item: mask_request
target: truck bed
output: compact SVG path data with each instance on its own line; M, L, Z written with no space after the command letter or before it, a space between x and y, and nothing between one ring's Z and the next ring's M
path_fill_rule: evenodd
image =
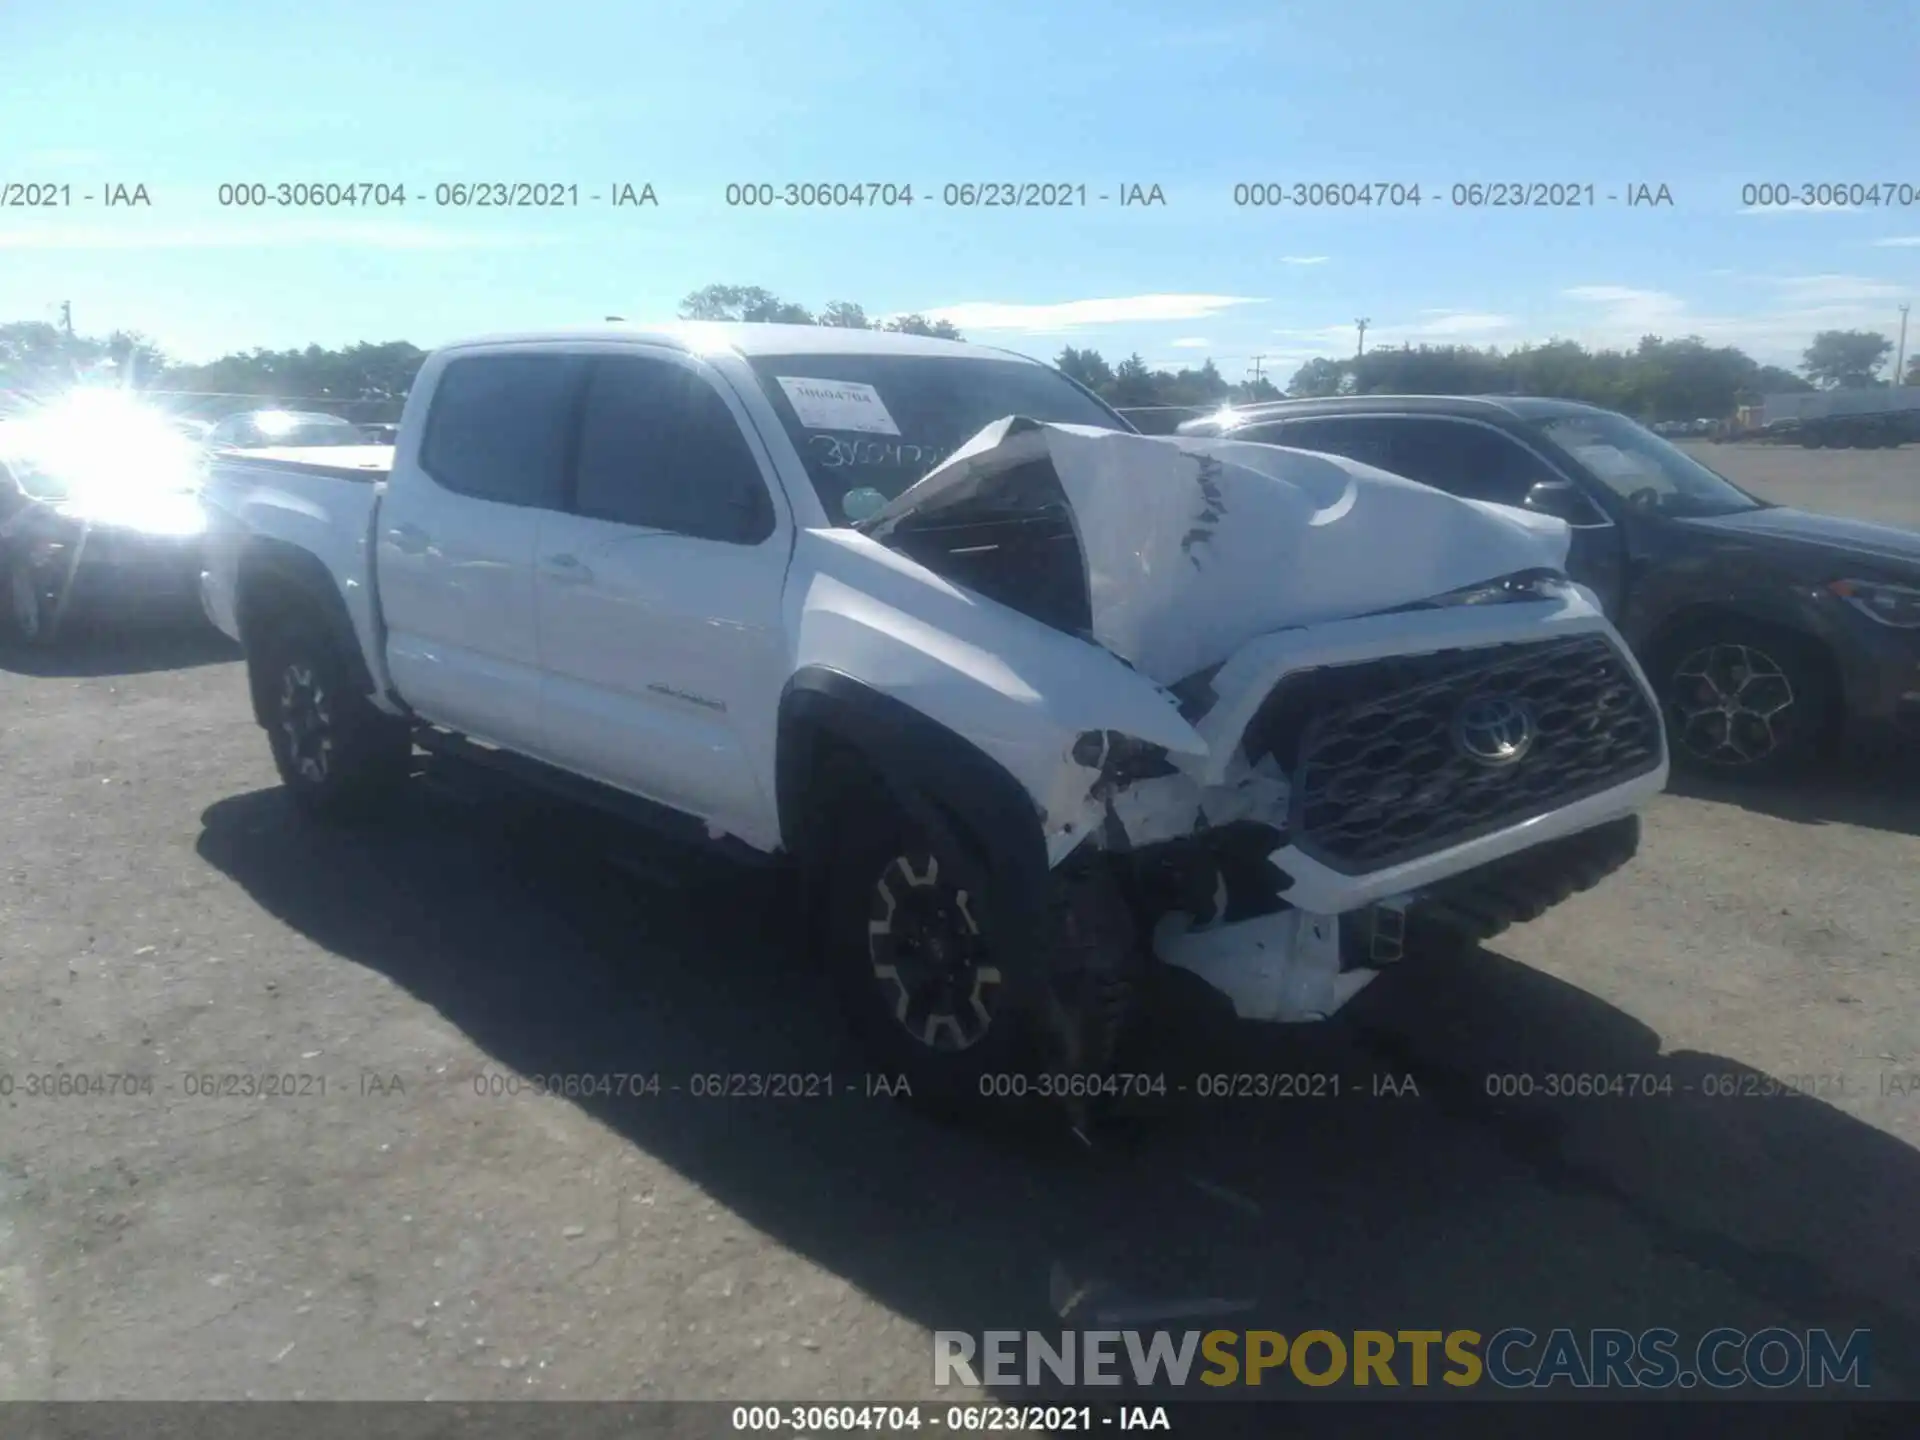
M388 478L395 452L393 446L285 447L221 452L211 457L201 495L208 522L202 592L207 615L221 631L239 638L235 598L242 550L258 540L285 547L282 555L304 555L321 563L344 600L354 629L366 655L378 657L373 605L372 530L383 482Z
M216 464L237 461L269 471L317 475L353 480L377 481L386 477L392 468L394 447L389 445L326 447L274 447L223 452L216 459Z

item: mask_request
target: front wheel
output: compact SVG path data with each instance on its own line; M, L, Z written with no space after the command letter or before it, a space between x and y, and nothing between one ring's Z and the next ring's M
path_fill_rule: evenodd
M1031 1075L1104 1075L1130 1010L1138 976L1132 922L1112 882L1100 872L1050 877L1053 896L1034 936L1009 935L980 859L924 832L877 783L835 786L845 802L837 808L822 919L827 964L851 1027L877 1070L906 1079L914 1099L946 1113L978 1111L984 1102L1046 1093Z
M315 818L338 819L364 814L393 793L406 774L411 752L411 739L404 723L378 711L354 681L336 646L317 629L297 622L274 633L253 663L260 668L256 680L264 686L269 741L277 770L296 803Z
M1694 627L1663 645L1658 676L1673 762L1696 772L1730 777L1779 775L1800 767L1815 754L1827 726L1832 693L1826 670L1812 644L1798 635L1758 623L1729 619Z

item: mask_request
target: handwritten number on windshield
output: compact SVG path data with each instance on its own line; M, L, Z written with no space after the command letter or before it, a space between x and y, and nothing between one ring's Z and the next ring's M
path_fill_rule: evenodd
M824 470L862 466L873 467L910 467L930 469L944 457L944 452L934 447L871 439L847 440L828 435L816 435L809 438L811 456Z

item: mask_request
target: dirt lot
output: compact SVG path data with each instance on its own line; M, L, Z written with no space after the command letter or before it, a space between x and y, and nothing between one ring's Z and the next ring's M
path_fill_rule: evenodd
M528 825L423 788L391 826L359 837L303 829L282 804L232 656L212 641L155 637L47 662L0 655L0 1067L13 1092L0 1100L0 1397L911 1397L931 1394L930 1330L1051 1327L1062 1292L1156 1306L1178 1327L1196 1299L1241 1302L1229 1324L1270 1328L1596 1326L1871 1328L1877 1392L1920 1386L1920 982L1920 779L1835 773L1787 793L1663 796L1633 868L1453 969L1405 967L1326 1027L1279 1033L1186 1020L1163 1060L1215 1070L1338 1075L1337 1100L1181 1102L1171 1114L1114 1130L1089 1154L1051 1127L956 1132L866 1095L811 978L788 957L784 915L758 881L669 867L648 881L600 865L558 826ZM1809 454L1705 446L1708 462L1776 498L1920 524L1920 451ZM1668 1096L1551 1101L1490 1096L1501 1076L1668 1076ZM696 1075L831 1073L835 1097L773 1101L695 1097ZM513 1076L658 1074L656 1097L504 1095ZM151 1076L151 1094L29 1095L30 1076ZM202 1093L232 1075L294 1077L275 1098ZM1770 1077L1813 1094L1768 1097Z
M1681 446L1705 464L1763 498L1779 503L1910 528L1920 525L1920 445L1908 445L1895 450L1808 450L1795 446L1688 442Z

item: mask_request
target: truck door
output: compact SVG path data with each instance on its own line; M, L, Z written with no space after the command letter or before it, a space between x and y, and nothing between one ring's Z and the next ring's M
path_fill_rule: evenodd
M488 742L539 756L543 747L533 571L536 532L542 512L560 501L571 406L584 362L561 352L480 352L457 356L420 382L431 385L429 410L416 454L399 450L377 520L375 571L387 634L388 667L398 692L423 718Z
M566 510L543 521L535 564L545 734L556 764L687 813L757 844L778 843L771 792L775 716L786 671L780 619L792 523L771 471L725 383L691 356L630 349L591 357L575 443L575 460Z

